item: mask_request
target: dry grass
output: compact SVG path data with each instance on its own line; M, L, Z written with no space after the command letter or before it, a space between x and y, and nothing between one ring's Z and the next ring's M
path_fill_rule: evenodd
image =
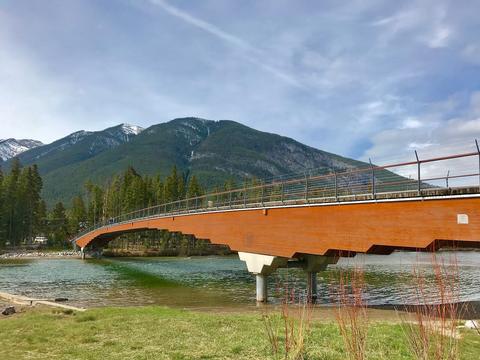
M419 266L415 266L413 270L414 285L416 293L416 303L414 309L414 321L408 321L403 317L403 326L405 335L408 341L410 351L414 358L420 360L456 360L460 358L459 351L459 344L460 334L457 329L458 321L460 317L459 298L458 294L459 274L456 256L453 251L449 256L448 261L439 258L434 252L431 256L431 266L433 274L427 274L428 269L423 269Z
M352 272L343 272L340 274L338 288L336 292L336 297L337 306L335 310L336 321L346 349L349 359L354 360L364 360L366 357L367 343L368 325L367 308L364 296L365 285L363 268L355 266Z
M285 298L282 302L280 309L280 314L274 314L264 313L262 317L265 327L268 339L271 346L272 353L275 359L296 360L300 360L304 359L305 353L305 343L309 332L313 309L311 304L297 296L294 290L289 290L287 286L285 293Z

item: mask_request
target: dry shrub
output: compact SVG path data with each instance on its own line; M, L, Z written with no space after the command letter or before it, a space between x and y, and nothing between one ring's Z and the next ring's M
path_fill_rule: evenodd
M367 337L368 327L367 306L364 297L365 285L363 268L355 266L351 272L340 272L338 288L335 293L337 304L335 311L336 320L348 354L349 358L353 360L364 360L366 356Z
M432 274L428 274L426 270L417 265L413 270L413 284L415 291L416 303L413 308L414 321L408 320L406 316L402 316L402 321L404 332L408 341L410 350L415 359L424 360L454 360L459 359L459 334L457 330L458 320L460 316L459 298L458 294L459 274L457 261L455 253L451 252L447 263L444 259L439 259L434 252L431 257Z
M309 332L312 315L312 305L300 297L297 297L294 291L285 290L285 298L282 302L280 310L280 314L270 314L266 313L262 316L265 327L267 336L275 359L296 360L303 360L305 356L305 342Z

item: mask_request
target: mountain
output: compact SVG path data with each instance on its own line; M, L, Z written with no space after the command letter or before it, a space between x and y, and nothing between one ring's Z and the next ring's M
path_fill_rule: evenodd
M82 130L71 134L50 144L35 148L29 151L22 153L18 157L22 164L29 165L36 163L39 167L43 175L47 174L67 166L81 163L86 160L92 158L105 151L116 147L130 141L141 132L143 128L127 124L126 123L100 131L92 132Z
M286 137L256 130L236 122L228 120L215 121L196 118L181 118L152 126L144 130L137 127L122 125L97 132L77 132L53 143L27 151L18 156L22 163L26 165L37 163L44 179L44 195L49 204L59 201L69 202L72 197L83 192L85 183L88 179L98 183L102 183L131 164L141 174L168 174L174 164L186 174L195 174L204 185L209 188L222 183L227 179L234 178L241 182L246 177L269 178L285 174L300 173L312 168L345 169L366 164L310 147Z
M26 151L43 145L40 141L29 139L15 139L11 138L9 139L3 139L5 140L0 139L0 163L18 155Z

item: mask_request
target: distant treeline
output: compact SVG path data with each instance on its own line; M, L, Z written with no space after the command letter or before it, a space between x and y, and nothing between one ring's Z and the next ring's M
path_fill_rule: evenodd
M36 165L23 168L18 160L14 160L9 172L4 174L0 168L0 248L7 246L17 246L23 244L31 244L37 236L44 236L48 238L50 246L61 247L69 246L68 239L80 231L98 223L106 221L119 215L134 210L204 194L205 190L200 184L195 176L181 173L174 166L168 176L162 178L160 174L153 176L140 176L133 167L129 167L122 173L113 177L103 186L89 182L85 184L84 195L73 197L70 206L66 206L61 202L57 203L49 212L41 196L42 180ZM232 180L224 184L227 189L235 185Z
M45 204L42 200L40 195L42 187L42 180L39 174L38 169L35 165L28 167L22 169L18 160L14 160L11 167L10 172L5 175L0 168L0 247L4 247L8 244L13 246L19 244L27 239L31 239L39 233L45 232L45 220L47 217L47 212Z

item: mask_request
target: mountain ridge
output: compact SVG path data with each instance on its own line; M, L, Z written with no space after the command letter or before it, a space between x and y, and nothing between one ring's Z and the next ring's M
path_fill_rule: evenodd
M229 179L234 179L240 184L245 177L268 178L294 173L301 173L313 168L320 168L341 170L351 168L364 163L305 145L291 138L257 130L231 120L210 120L192 117L174 119L170 121L153 125L145 129L135 128L130 124L127 131L122 124L98 132L78 131L43 147L30 150L17 156L23 165L37 164L44 179L44 196L50 205L57 201L69 202L72 197L83 192L85 182L89 180L101 184L129 166L133 166L139 173L150 175L159 174L166 176L174 165L187 176L194 173L201 183L208 188L222 184Z
M6 161L24 152L29 150L43 145L43 143L37 140L29 139L21 139L9 138L7 139L0 139L0 161Z

